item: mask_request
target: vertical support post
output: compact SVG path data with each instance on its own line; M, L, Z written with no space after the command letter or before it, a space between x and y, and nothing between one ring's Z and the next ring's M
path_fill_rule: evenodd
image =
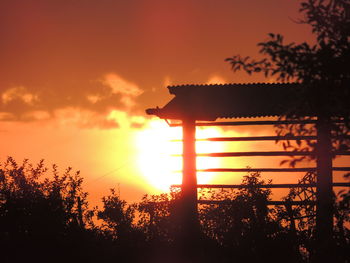
M191 258L195 257L196 252L195 250L199 232L199 228L197 204L197 188L196 165L196 151L195 147L196 139L196 131L195 120L191 119L186 119L182 121L183 133L183 172L181 193L182 227L182 236L181 241L185 258Z
M196 124L195 120L190 119L182 120L183 136L183 165L182 184L181 193L185 208L186 214L188 215L188 219L191 224L197 224L198 219L197 210L197 176L196 172L197 168L196 165Z
M183 120L183 164L182 187L182 198L188 202L188 208L192 211L193 217L196 217L197 211L197 188L196 165L196 153L195 144L196 140L195 135L196 131L195 120Z
M316 124L317 132L317 141L316 154L317 160L316 205L316 237L317 241L316 262L328 262L327 258L332 262L332 251L333 225L333 194L332 185L333 181L332 174L332 154L331 131L331 127L329 118L319 117Z

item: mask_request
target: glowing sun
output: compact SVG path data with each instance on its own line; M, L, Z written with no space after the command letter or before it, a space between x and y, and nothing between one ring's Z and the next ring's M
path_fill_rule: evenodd
M173 155L182 154L182 142L180 141L182 137L182 131L181 127L170 128L164 120L150 120L145 128L137 133L135 142L137 150L137 167L142 175L144 176L151 187L160 191L169 191L171 184L181 184L182 179L182 157ZM218 168L221 161L217 158L203 157L197 157L197 169L214 168ZM197 153L212 152L221 151L222 145L204 141L200 141L196 143ZM207 129L197 128L196 134L197 138L216 137L220 136L220 129L212 127ZM209 183L215 176L215 173L197 173L198 183L203 184Z

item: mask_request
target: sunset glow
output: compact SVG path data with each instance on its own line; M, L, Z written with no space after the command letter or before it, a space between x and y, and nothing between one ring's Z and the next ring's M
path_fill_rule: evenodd
M173 155L182 153L182 142L177 140L181 140L182 136L182 131L180 127L170 128L164 120L151 120L142 131L137 132L135 144L138 151L138 168L140 172L147 180L151 186L159 190L168 191L172 184L181 184L182 176L181 172L182 168L182 158L178 156ZM214 152L223 151L221 145L203 141L196 142L197 153ZM197 169L202 169L219 167L221 161L217 158L203 157L197 158ZM209 128L205 129L197 129L197 137L202 138L215 137L220 136L220 129L214 128ZM212 173L198 173L198 183L203 184L211 182L216 175Z
M296 1L226 0L221 1L197 0L0 0L0 232L1 262L65 262L126 262L130 263L185 262L211 263L216 262L350 262L350 164L350 93L347 88L350 81L349 63L350 45L350 0L300 0Z
M0 36L2 40L0 56L2 62L0 66L1 77L0 81L1 161L9 155L20 161L26 158L34 162L44 158L48 165L55 163L62 169L68 166L81 171L91 202L99 202L109 189L120 186L122 196L131 201L139 200L143 194L168 191L171 184L181 183L182 159L171 154L182 154L182 144L171 140L181 139L181 128L171 128L162 120L145 115L145 109L157 106L162 107L172 98L165 86L181 84L267 82L263 74L249 76L242 72L233 73L225 58L238 54L255 56L259 53L256 44L270 32L285 34L298 42L309 40L312 36L308 27L294 23L298 18L298 3L293 1L248 2L244 1L160 1L111 1L107 0L91 1L33 1L11 0L1 4ZM197 158L197 169L208 168L258 166L249 160L245 161L231 158ZM247 143L229 143L197 142L197 152L214 152L251 149ZM232 174L198 173L198 183L239 182L241 175ZM197 137L233 136L238 134L214 128L197 128Z

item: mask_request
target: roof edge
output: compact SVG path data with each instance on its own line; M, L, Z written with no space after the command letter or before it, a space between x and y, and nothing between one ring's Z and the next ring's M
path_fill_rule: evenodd
M168 89L170 94L174 94L175 95L179 90L193 88L232 88L245 87L247 88L260 86L258 87L270 87L279 88L296 86L300 86L303 84L296 82L289 82L271 83L257 82L255 83L233 83L213 84L187 84L173 85L167 86Z

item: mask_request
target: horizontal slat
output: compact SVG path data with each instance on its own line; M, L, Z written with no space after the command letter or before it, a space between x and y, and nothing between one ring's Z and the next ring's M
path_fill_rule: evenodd
M196 126L239 126L258 125L275 125L294 124L312 124L316 123L316 120L302 120L298 121L296 120L294 121L243 121L223 122L200 122L196 123ZM169 124L170 127L175 127L182 126L182 124L180 123L172 123L174 124Z
M306 156L314 154L311 152L298 152L278 151L270 151L268 152L228 152L208 153L198 153L197 156L200 157L226 157L255 156Z
M208 169L202 169L196 170L199 172L309 172L316 171L316 168L210 168ZM350 167L349 170L347 171L350 171Z
M335 154L338 155L350 155L350 151L336 151Z
M267 205L284 205L289 204L294 206L297 205L315 205L315 202L309 201L288 201L290 202L282 201L269 201L268 200ZM229 204L233 202L234 201L228 200L221 200L223 201L215 200L198 200L197 202L200 204L212 205L216 205Z
M311 201L267 201L267 205L315 205L316 203L317 202ZM230 204L235 201L229 200L197 200L197 203L200 204L211 205L215 205ZM153 202L149 202L145 205L151 206L160 205L165 205L170 204L175 200L172 200L168 201L163 201Z
M333 167L332 170L335 171L350 171L350 167Z
M266 152L227 152L207 153L197 153L197 157L240 157L259 156L309 156L315 154L314 152L310 152L286 151L270 151ZM336 155L350 155L350 151L337 151L333 153ZM170 156L172 156L176 157L183 156L182 154L174 154Z
M217 188L221 189L232 188L232 189L249 188L255 187L262 188L290 188L309 187L316 187L316 184L274 184L254 185L255 186L238 184L233 185L219 184L199 184L198 183L197 188ZM332 186L335 187L350 187L350 183L340 182L336 183L333 183ZM178 185L171 185L172 188L181 188L181 185L177 184Z
M315 140L318 138L315 136L253 136L249 137L219 137L207 138L197 139L197 141L267 141L286 140Z
M208 169L199 169L196 171L201 172L311 172L316 171L316 168L210 168ZM335 171L350 171L350 167L333 167L332 170Z
M195 140L198 141L212 141L216 142L225 141L273 141L280 140L278 141L285 140L317 140L317 136L251 136L249 137L219 137L203 138L199 138ZM335 136L331 138L338 139L350 139L350 136L346 135L342 136ZM184 140L180 139L173 139L175 140L171 140L171 142L181 142Z

